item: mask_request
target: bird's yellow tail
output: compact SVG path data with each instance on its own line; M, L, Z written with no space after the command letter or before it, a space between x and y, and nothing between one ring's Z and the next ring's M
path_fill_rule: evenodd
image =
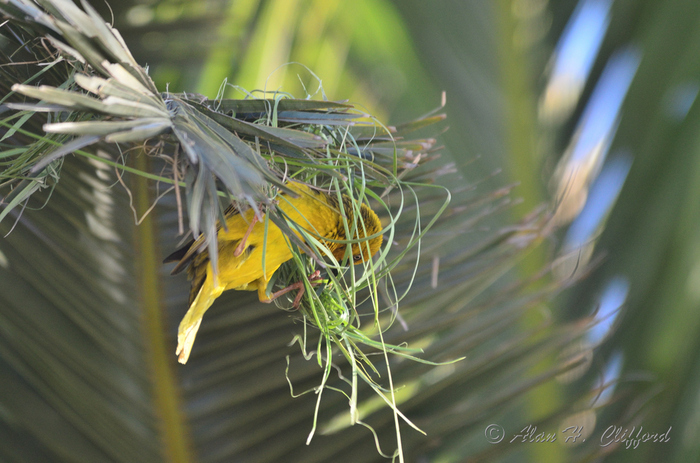
M176 354L180 363L185 364L189 358L193 344L204 314L216 299L221 295L225 288L218 281L214 282L210 271L208 274L197 295L191 304L189 309L183 318L179 326L178 333L178 345L176 350Z

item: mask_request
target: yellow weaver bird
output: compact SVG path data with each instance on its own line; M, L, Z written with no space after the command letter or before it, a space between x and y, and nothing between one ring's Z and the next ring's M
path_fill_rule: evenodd
M177 274L188 265L188 277L192 283L189 300L189 309L179 325L177 353L179 363L186 364L204 313L225 290L257 290L260 302L271 302L275 297L294 289L299 289L300 293L295 304L299 300L304 287L302 283L296 283L268 297L266 291L272 274L285 262L293 257L284 234L272 221L268 221L268 230L265 238L265 224L256 219L255 211L250 209L241 215L238 210L232 209L226 213L226 229L219 225L217 238L218 246L218 271L215 277L208 253L203 247L204 237L200 236L166 258L165 262L179 261L171 273ZM310 235L318 238L340 263L346 253L346 244L326 240L347 240L343 216L352 230L354 222L355 210L349 197L343 196L341 206L336 196L317 191L296 182L290 182L287 186L297 194L297 199L282 193L277 207ZM360 242L352 244L351 252L355 264L368 260L377 252L382 243L382 235L366 240L368 236L378 234L382 227L379 219L369 206L362 204L354 238ZM263 272L263 244L265 244L265 271ZM319 278L317 273L309 278Z

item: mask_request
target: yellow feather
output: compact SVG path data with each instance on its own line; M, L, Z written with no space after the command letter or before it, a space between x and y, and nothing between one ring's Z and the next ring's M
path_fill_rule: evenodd
M293 258L283 232L270 221L266 237L264 219L254 224L238 256L236 251L254 219L254 210L249 210L242 214L235 210L226 217L226 229L220 227L217 238L219 255L217 276L215 277L207 252L195 253L202 243L201 239L189 243L186 248L173 254L181 259L175 270L189 263L188 275L192 282L189 309L179 325L177 355L180 363L186 363L204 314L215 300L226 290L257 290L260 301L268 302L272 301L266 294L266 289L273 273L285 262ZM345 240L345 230L342 214L347 218L348 223L352 224L354 213L351 201L345 196L341 207L334 196L315 191L305 185L289 182L288 187L300 196L296 198L286 195L280 195L278 208L311 235L332 240ZM364 227L358 223L357 240L377 233L382 229L378 216L367 206L362 204L360 214ZM380 248L382 241L381 235L370 240L368 254L366 243L354 244L352 248L355 263L368 259ZM345 255L345 244L325 241L325 245L338 261ZM265 272L263 272L263 247L265 243Z

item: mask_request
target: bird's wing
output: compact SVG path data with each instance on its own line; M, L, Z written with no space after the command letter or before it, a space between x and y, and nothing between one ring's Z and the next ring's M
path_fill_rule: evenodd
M193 239L189 241L184 245L166 257L162 263L178 262L171 272L171 276L177 274L186 268L196 254L204 251L200 251L205 242L205 235L200 235L197 239ZM240 210L236 205L232 204L225 209L224 213L227 223L236 216L240 215ZM218 240L229 240L237 238L229 233L220 233L222 226L219 221L217 224L217 232Z
M198 252L203 253L207 251L199 251L205 243L205 235L200 235L196 240L192 240L168 256L164 261L164 263L174 262L178 262L176 266L171 270L171 275L174 275L184 270Z
M206 250L198 254L189 257L188 259L192 260L192 264L188 269L188 278L191 282L191 286L189 298L189 305L191 306L199 293L206 279L209 259L208 253Z

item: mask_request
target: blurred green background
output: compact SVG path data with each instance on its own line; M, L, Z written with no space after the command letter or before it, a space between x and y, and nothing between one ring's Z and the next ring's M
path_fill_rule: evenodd
M693 0L493 0L283 0L123 1L93 5L118 28L139 63L147 66L159 89L241 99L256 88L356 103L389 125L409 121L439 106L445 91L449 130L440 135L445 184L455 191L456 205L472 188L480 194L518 182L513 195L522 202L469 228L463 241L427 249L425 263L436 257L448 261L451 253L519 220L542 204L552 210L559 231L520 261L493 291L506 295L509 282L531 278L553 261L552 281L566 288L553 299L542 298L492 339L488 332L449 354L484 360L486 367L471 368L468 381L439 368L423 373L428 393L407 405L407 414L429 433L426 437L404 428L406 461L677 462L700 461L700 324L700 110L696 100L700 83L700 2ZM138 329L144 318L134 293L139 269L101 275L69 265L86 249L100 249L91 259L97 270L111 259L126 262L139 251L132 224L118 222L96 239L90 209L102 200L88 196L73 204L57 190L52 202L65 219L36 212L0 244L2 298L0 355L0 453L5 461L380 461L371 434L360 426L327 436L319 435L306 447L315 397L291 398L284 376L286 355L298 355L298 347L286 347L295 332L289 318L245 295L229 295L214 306L202 334L203 357L182 368L169 366L174 382L156 378L144 358L151 328L173 335L188 288L161 273L166 326ZM614 443L607 445L611 425L636 432L668 433L668 442ZM559 437L554 443L508 442L530 423ZM320 375L313 365L300 363L289 374L300 390L316 385ZM393 424L386 413L373 422L385 452L393 449ZM573 357L582 363L573 370L534 388L554 364ZM492 446L483 431L492 422L504 427L505 440ZM342 413L347 401L330 398L325 420ZM175 247L175 235L162 232L158 249L165 255ZM565 443L567 425L583 427L577 445ZM160 215L160 230L172 230L173 211L166 208ZM501 358L517 342L535 354ZM78 174L60 180L86 189L93 183ZM449 314L456 301L434 297L432 304ZM63 287L90 286L75 305L75 293L59 291ZM120 193L111 207L128 212L127 199ZM23 265L30 253L44 252L45 260ZM69 234L45 234L65 220ZM557 336L558 341L540 352L533 346ZM431 304L418 296L414 311ZM414 291L432 291L418 284Z

